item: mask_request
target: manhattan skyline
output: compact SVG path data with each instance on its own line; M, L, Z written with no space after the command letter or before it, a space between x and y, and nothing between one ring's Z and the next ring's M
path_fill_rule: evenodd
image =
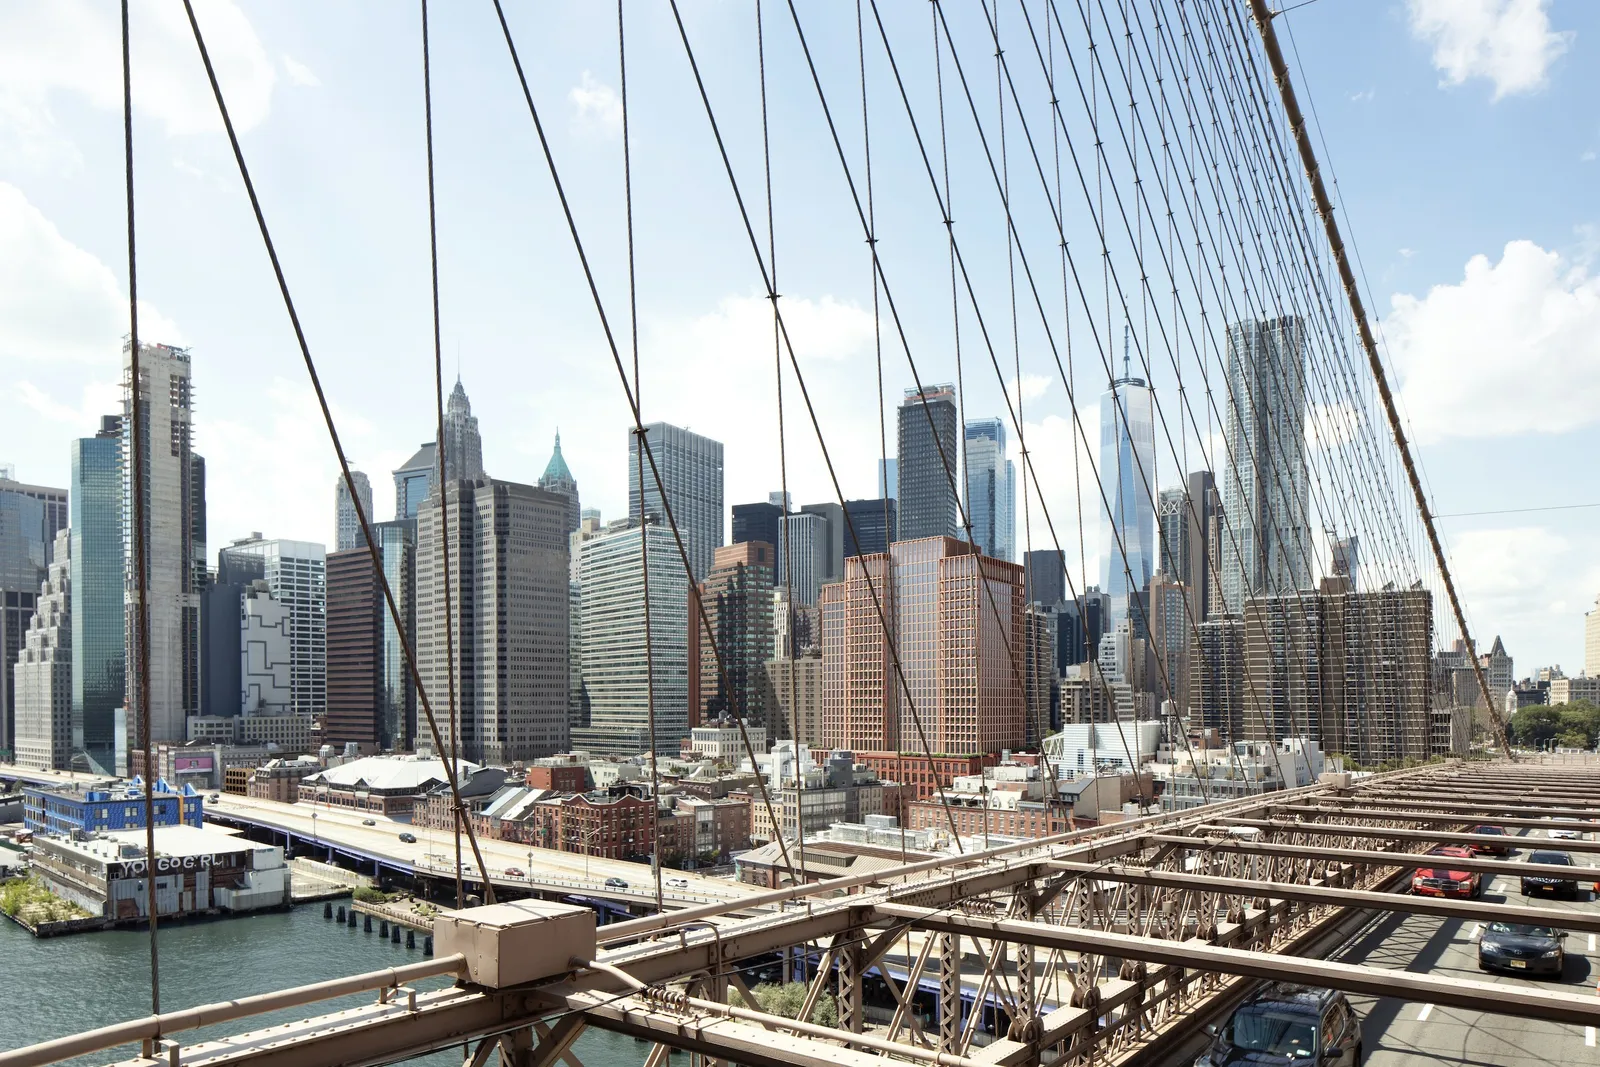
M1314 5L1286 16L1290 28L1329 46L1305 52L1305 91L1317 108L1432 495L1443 515L1600 500L1592 473L1577 461L1595 417L1583 296L1595 289L1592 189L1600 132L1581 104L1595 97L1600 16L1584 6L1543 6L1535 54L1455 62L1403 4ZM420 152L411 71L392 57L411 47L414 24L342 12L314 42L298 35L299 10L244 7L223 80L254 103L237 116L353 463L373 477L376 516L394 514L388 477L434 428ZM207 457L211 545L261 529L269 536L335 544L327 490L337 471L194 60L178 34L135 39L136 97L145 71L170 59L175 90L135 116L141 221L141 339L190 346L202 392L194 449ZM443 326L447 384L458 364L482 424L484 465L498 477L534 483L557 427L586 504L616 518L627 504L617 443L630 421L585 297L570 287L568 255L538 186L534 206L515 207L509 190L529 188L526 119L478 82L505 72L478 22L440 16L439 64L465 77L439 94ZM11 152L0 161L0 218L8 235L0 266L14 293L52 291L52 302L5 305L16 328L0 339L0 457L32 484L69 485L69 445L117 407L117 353L126 313L118 115L90 76L52 74L27 91L32 124L0 123ZM770 325L763 297L728 222L725 186L706 158L682 70L641 50L640 129L661 128L635 146L640 159L701 187L676 221L663 212L659 189L642 183L641 350L643 414L728 443L727 500L759 500L777 482ZM834 454L873 457L837 465L846 497L873 498L878 441L870 286L838 280L867 274L794 221L819 210L844 227L838 175L808 156L816 103L794 93L779 105L795 132L775 140L779 254L788 265L783 303ZM1596 538L1582 511L1450 518L1442 522L1480 644L1499 630L1520 654L1572 667L1581 660L1581 616L1600 584ZM610 215L620 200L614 59L606 56L603 12L566 12L533 85L563 162L580 176L579 223L591 229L614 318L622 238ZM1029 451L1058 458L1040 473L1057 524L1077 524L1070 474L1075 429L1044 337L1024 328L1021 394ZM943 230L917 200L883 222L888 272L907 290ZM797 500L834 499L813 436L791 408L790 491ZM928 297L909 338L930 382L953 378L953 353ZM270 154L294 149L341 177L327 189L295 183ZM692 29L742 49L751 43L743 21L702 13ZM968 417L1005 412L996 383L967 376ZM891 420L907 376L903 354L885 343L885 409ZM886 110L873 121L887 160L907 153L909 132ZM1086 331L1072 338L1080 390L1107 354ZM360 108L372 116L368 135L352 146L328 116ZM750 118L750 102L733 85L713 87L731 122ZM986 177L962 163L952 180L975 208ZM974 266L1004 261L1003 239L982 243L972 230ZM1508 411L1503 399L1543 382L1550 400ZM660 13L639 13L641 41L671 39ZM1493 309L1505 324L1461 332L1473 308ZM1087 571L1097 573L1108 549L1089 531ZM1474 334L1519 358L1486 360ZM71 52L67 38L34 34L46 51ZM736 157L743 181L755 179L759 157ZM778 62L794 62L792 39L773 40ZM1088 440L1099 439L1095 415L1079 402ZM1151 385L1165 396L1174 386L1156 366ZM1458 353L1475 373L1451 375ZM363 79L394 102L370 100ZM530 238L551 254L525 255Z

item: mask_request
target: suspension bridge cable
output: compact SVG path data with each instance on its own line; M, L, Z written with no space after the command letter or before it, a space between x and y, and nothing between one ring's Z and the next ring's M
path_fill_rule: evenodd
M145 892L148 917L152 1016L160 1017L160 998L154 795L156 778L151 724L147 525L149 521L146 497L148 435L138 327L138 304L129 5L127 0L120 4L129 295L130 355L128 417L132 419L130 437L133 456L127 462L132 485L134 570L138 601L135 624L137 699L128 703L137 717L139 741L144 756ZM175 796L181 820L183 796Z
M441 343L431 84L427 0L421 0L421 30L430 256L430 276L436 410L436 436L435 459L442 528L439 540L445 609L446 669L450 747L440 757L459 766L461 725L457 695L454 638L454 601L452 595L451 575L449 503L454 493L446 458L448 440L445 433ZM458 795L452 794L451 814L455 852L456 908L461 909L465 903L461 833L463 817ZM456 499L457 517L461 516L461 501ZM487 887L487 868L479 867L484 873Z
M645 431L636 394L628 381L628 375L586 251L580 235L536 105L500 0L494 0L496 15L556 193L598 317L634 423L634 432L642 437ZM644 446L640 451L646 459L685 574L692 582L694 573L653 449ZM703 604L693 598L697 615L717 665L719 684L731 691L728 673ZM756 783L764 808L773 826L781 825L774 813L764 780L758 774ZM755 753L743 720L736 720L744 749L754 765ZM780 833L777 838L784 864L793 879L795 872L786 845ZM640 484L641 536L645 536L643 506L644 486Z
M202 34L193 10L193 0L184 0L185 11L236 162L304 362L348 490L391 618L398 630L404 633L404 623L388 581L366 511L357 493L345 453L279 259ZM431 704L424 687L411 641L404 641L402 647L437 750L446 751ZM457 768L446 759L444 768L454 804L460 806ZM468 840L480 871L486 871L475 833L469 821L465 826ZM485 894L492 903L493 889L486 880Z

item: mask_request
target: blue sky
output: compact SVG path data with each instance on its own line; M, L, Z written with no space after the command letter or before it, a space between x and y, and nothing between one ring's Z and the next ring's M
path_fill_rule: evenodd
M1600 161L1600 7L1574 0L1320 0L1279 19L1301 96L1314 103L1327 153L1437 508L1443 514L1600 502L1591 438L1600 415ZM392 514L390 471L432 432L432 361L418 23L414 5L214 2L197 5L304 324L353 462L373 478L379 518ZM443 345L448 376L459 369L483 429L486 467L497 477L535 481L558 428L586 504L616 516L626 504L627 409L488 3L436 5L432 16ZM248 533L331 541L335 463L181 12L175 0L133 2L142 334L194 348L198 449L209 459L211 547ZM116 5L108 0L0 4L0 454L25 481L66 485L69 443L115 407L127 285ZM728 443L728 502L762 498L779 483L771 324L760 281L668 9L655 3L627 7L643 414L692 427ZM845 495L871 496L879 430L871 278L862 235L784 5L765 4L779 293ZM619 340L628 336L614 8L510 2L507 11ZM1522 674L1541 663L1580 667L1582 614L1600 591L1595 509L1442 519L1474 630L1483 642L1502 632ZM1038 315L1022 290L1013 356L1004 221L949 52L942 54L955 225L1005 376L1021 371L1024 424L1056 529L1077 543L1070 408ZM956 379L948 256L941 219L871 21L866 58L879 247L923 379ZM766 239L753 4L687 2L684 17L762 243ZM1122 321L1063 324L1055 228L1013 110L1007 116L1014 216L1059 341L1073 340L1070 366L1090 441L1106 355L1119 355ZM858 181L862 160L854 7L801 5L806 32ZM919 122L940 167L928 7L889 1L881 10ZM951 30L991 140L998 126L993 52L979 8L950 3ZM785 387L789 489L800 502L834 495L791 377ZM1000 5L1001 30L1032 134L1048 137L1047 91L1016 3ZM963 304L961 377L969 417L1005 412L971 309ZM911 375L886 310L881 326L892 454L893 407ZM1067 227L1074 246L1093 242L1082 199L1066 177ZM1093 498L1085 500L1087 571L1098 574ZM1164 484L1181 464L1164 453L1155 472ZM1209 443L1185 433L1178 450L1197 453Z

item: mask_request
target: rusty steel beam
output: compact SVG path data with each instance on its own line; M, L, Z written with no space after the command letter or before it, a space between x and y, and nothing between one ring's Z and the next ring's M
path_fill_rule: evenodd
M1010 941L1169 965L1269 981L1295 982L1379 997L1394 997L1493 1014L1588 1026L1600 1025L1600 998L1417 973L1220 947L1198 940L1180 941L1057 926L1029 920L984 918L954 913L931 912L899 905L881 905L882 917L912 921L923 930Z
M1177 843L1195 852L1230 853L1265 856L1279 856L1411 869L1440 866L1440 857L1422 854L1334 848L1243 840L1236 838L1186 838L1155 834L1153 841ZM1579 882L1600 880L1600 868L1580 867L1560 867L1552 865L1524 863L1508 860L1494 861L1471 858L1450 857L1447 864L1451 869L1495 875L1543 877L1560 876L1570 871L1571 880Z
M1506 835L1486 835L1438 830L1365 826L1336 823L1304 822L1285 820L1230 818L1222 821L1224 826L1240 826L1280 832L1311 833L1335 837L1374 838L1402 841L1417 841L1472 845L1513 845L1526 848L1548 848L1581 853L1600 853L1600 841L1557 840Z
M1388 911L1481 922L1506 921L1600 933L1600 913L1447 899L1305 884L1262 881L1123 866L1103 866L1057 860L1052 867L1096 881L1128 883L1177 890L1188 890L1290 900L1311 904Z
M1452 801L1419 799L1401 794L1361 795L1349 799L1349 803L1374 805L1381 809L1391 802L1397 810L1403 805L1406 809L1461 814L1461 821L1492 821L1501 816L1513 818L1531 818L1535 816L1549 816L1555 819L1567 819L1587 822L1587 829L1600 829L1600 825L1588 820L1599 814L1595 807L1549 807L1492 801ZM1338 798L1334 803L1342 803L1347 798Z
M1424 811L1378 808L1364 808L1316 805L1288 804L1271 806L1267 810L1269 815L1277 813L1392 820L1453 825L1487 823L1508 828L1594 830L1596 824L1587 820L1534 819L1521 817L1487 817ZM1522 841L1539 839L1518 837Z

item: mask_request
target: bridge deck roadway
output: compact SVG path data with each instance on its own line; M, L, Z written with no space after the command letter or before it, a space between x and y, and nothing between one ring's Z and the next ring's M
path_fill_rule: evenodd
M1351 997L1362 1016L1366 1063L1374 1067L1399 1067L1418 1064L1457 1064L1466 1067L1518 1067L1538 1065L1591 1065L1600 1061L1594 1028L1565 1025L1386 998ZM1337 957L1339 961L1502 984L1508 987L1549 989L1578 994L1593 992L1600 977L1600 958L1594 935L1574 934L1568 939L1566 967L1559 981L1480 972L1477 967L1476 923L1418 915L1383 915ZM1503 876L1486 885L1484 901L1522 904L1516 879ZM1600 912L1600 904L1584 893L1574 900L1540 898L1539 906L1592 914Z

